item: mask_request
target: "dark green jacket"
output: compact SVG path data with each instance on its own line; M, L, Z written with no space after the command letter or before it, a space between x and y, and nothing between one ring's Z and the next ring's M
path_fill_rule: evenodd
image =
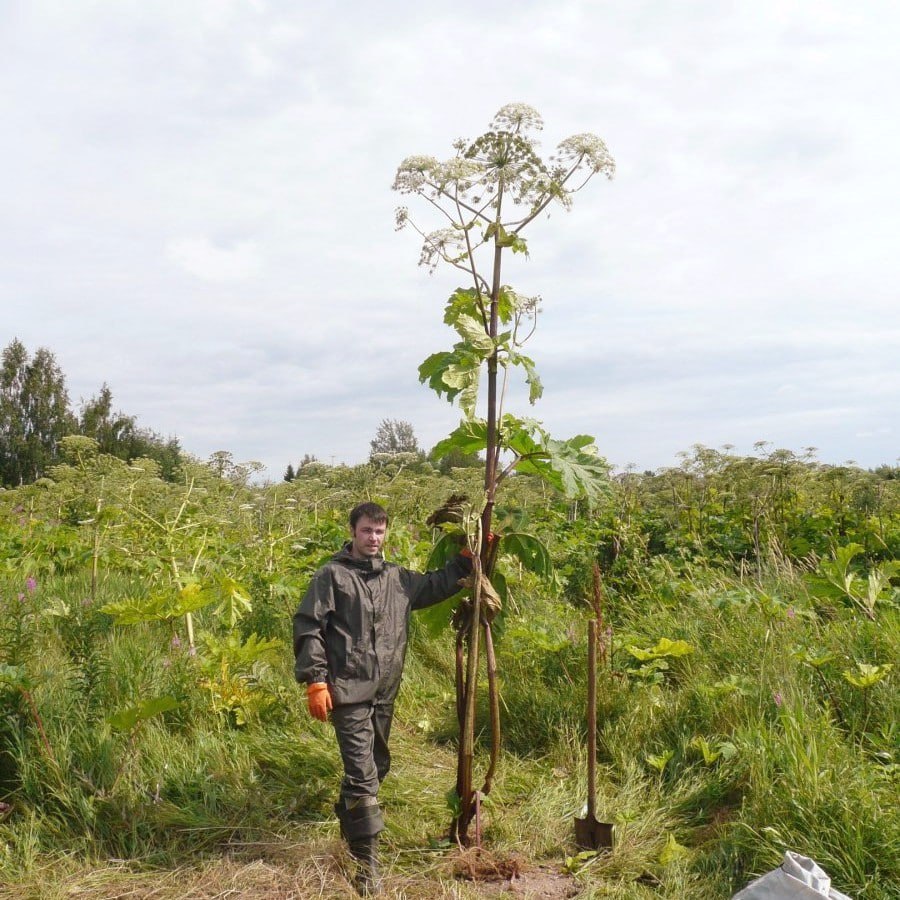
M393 701L399 688L406 651L410 611L436 604L459 591L458 581L472 572L470 559L458 555L441 570L422 574L385 561L381 557L357 559L350 555L349 543L317 571L293 619L293 638L295 658L295 677L300 683L328 682L335 705L371 701L387 703Z

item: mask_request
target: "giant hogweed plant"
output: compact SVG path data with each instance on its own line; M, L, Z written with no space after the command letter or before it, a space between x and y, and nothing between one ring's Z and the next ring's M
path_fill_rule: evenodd
M155 462L142 460L128 464L100 452L96 440L82 436L66 436L60 446L67 463L50 469L54 485L48 482L47 491L55 490L71 511L87 517L78 519L78 529L90 529L91 601L96 601L101 561L122 568L127 559L130 571L139 574L149 590L145 596L130 595L104 603L100 610L120 626L165 623L171 630L172 647L181 646L177 623L183 616L190 658L197 657L197 670L215 708L237 724L246 724L249 715L267 702L267 696L257 689L260 671L269 664L279 641L265 641L253 632L243 641L235 629L254 610L248 589L230 574L243 562L236 553L228 554L221 538L224 529L231 528L246 506L223 491L217 494L223 479L202 469L186 474L185 484L162 482ZM195 635L195 615L212 606L205 616L208 629ZM272 569L275 538L267 536L265 566ZM120 550L112 560L103 549L113 533ZM61 622L72 622L71 610L64 605L57 612ZM140 552L151 546L154 552ZM225 632L224 641L216 635Z
M465 282L452 293L445 306L444 320L457 334L452 348L430 355L419 367L420 380L461 410L461 424L435 448L434 455L484 453L484 493L469 520L468 539L476 557L471 599L457 616L457 708L460 736L452 835L461 843L469 843L469 826L477 814L481 797L488 793L499 753L499 708L490 619L495 605L485 593L481 575L492 576L500 542L487 543L498 490L514 472L536 474L568 496L595 500L607 488L607 464L598 456L593 437L581 434L563 441L553 438L536 419L511 414L504 407L512 370L523 372L532 405L542 396L542 386L533 360L522 351L536 327L541 298L523 294L502 281L505 253L528 254L524 231L554 203L570 209L574 196L596 175L612 178L615 164L603 140L586 132L564 139L546 160L539 155L536 134L543 128L542 118L532 107L519 103L504 106L495 116L488 131L471 141L454 142L455 154L444 162L430 156L411 156L400 164L392 189L424 201L440 223L433 230L419 224L404 205L396 211L397 229L411 227L422 239L420 263L432 269L443 263L457 270ZM481 791L473 788L474 721L481 633L484 637L492 728L491 758ZM525 559L541 557L525 536L507 537L504 552L522 552ZM478 398L483 383L486 396Z

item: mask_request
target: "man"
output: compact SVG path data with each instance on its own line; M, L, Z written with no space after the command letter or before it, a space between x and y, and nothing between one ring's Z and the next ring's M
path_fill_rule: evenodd
M376 796L390 766L389 739L395 698L400 684L406 650L410 612L446 600L460 589L458 582L473 571L468 550L448 562L442 570L421 574L384 560L382 550L388 523L387 512L376 503L361 503L350 514L350 540L329 562L317 571L292 621L297 682L306 683L309 714L324 722L330 711L344 767L339 800L335 807L342 833L358 866L356 886L363 895L378 892L378 835L385 826Z

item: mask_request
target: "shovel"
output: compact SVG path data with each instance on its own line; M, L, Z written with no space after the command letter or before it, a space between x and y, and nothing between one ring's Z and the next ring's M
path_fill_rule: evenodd
M591 619L588 624L588 704L587 708L588 728L588 800L586 818L575 818L576 843L581 850L613 849L613 827L611 823L599 822L596 818L596 741L597 719L596 673L597 667L597 621Z

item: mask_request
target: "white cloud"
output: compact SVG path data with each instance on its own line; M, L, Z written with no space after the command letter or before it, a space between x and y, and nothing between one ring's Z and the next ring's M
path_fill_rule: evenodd
M531 346L548 391L533 413L564 433L594 431L610 458L656 467L695 442L774 440L873 465L896 457L896 437L881 427L900 416L900 334L896 298L900 266L894 246L900 227L900 141L893 110L900 74L896 43L900 14L891 3L764 2L739 6L525 2L516 20L488 3L353 5L341 12L313 2L188 0L177 5L35 2L0 9L4 194L0 217L0 310L9 335L55 350L76 397L90 395L106 380L123 408L201 455L226 446L240 459L262 458L276 475L305 451L354 461L363 458L381 417L409 418L427 446L453 425L458 413L417 384L417 363L454 339L441 323L441 304L458 281L451 272L429 277L415 268L417 241L393 231L391 182L397 162L412 152L448 155L454 137L479 133L502 103L520 100L534 104L545 117L544 148L573 132L593 130L605 137L619 165L616 180L587 187L570 215L559 211L531 227L531 261L510 264L507 279L528 294L542 294L546 308Z
M172 241L166 246L166 253L169 259L189 273L203 280L213 282L226 282L246 279L260 272L262 262L258 249L254 241L239 241L228 247L218 246L212 243L208 238L184 238Z

